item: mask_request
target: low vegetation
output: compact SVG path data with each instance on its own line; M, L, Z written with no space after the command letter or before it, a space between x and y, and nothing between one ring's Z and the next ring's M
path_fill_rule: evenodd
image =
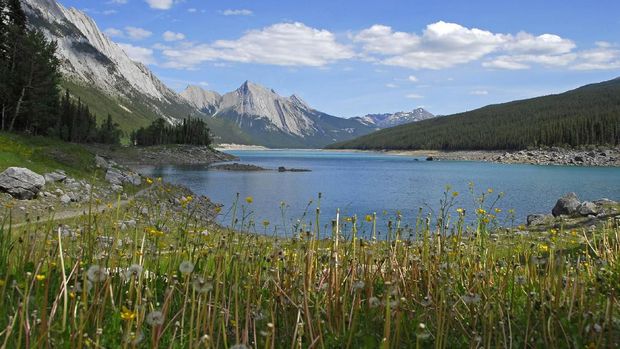
M316 205L316 214L287 229L289 238L269 237L274 228L270 221L259 222L252 214L253 198L239 199L230 213L231 230L195 218L191 194L176 201L178 211L164 210L157 200L134 200L124 207L110 202L108 212L88 214L60 223L41 217L16 228L11 221L12 208L6 206L0 236L0 348L42 347L203 348L274 348L531 347L614 347L620 345L620 222L609 221L601 229L551 229L540 232L527 232L524 227L499 228L497 197L490 189L477 197L478 209L471 214L453 205L458 193L446 193L436 217L420 214L414 227L405 227L398 212L383 226L378 226L376 214L348 217L335 216L332 226L320 227L320 195ZM156 179L149 179L150 191L166 196L173 188Z
M518 150L530 147L553 146L572 147L586 145L603 145L614 146L620 144L620 78L609 81L585 86L565 93L489 106L471 111L408 124L379 131L350 141L334 144L330 148L429 150Z

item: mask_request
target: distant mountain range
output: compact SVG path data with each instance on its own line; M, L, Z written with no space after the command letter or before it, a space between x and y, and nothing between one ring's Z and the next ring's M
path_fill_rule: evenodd
M331 148L382 149L440 149L444 150L481 149L503 150L547 146L574 146L592 145L615 146L620 145L620 78L588 85L563 93L493 105L462 113L425 120L378 131L353 140L330 145Z
M74 8L65 8L55 0L21 0L31 26L43 31L48 38L56 41L64 79L63 84L73 95L82 99L100 119L109 114L127 132L146 125L157 118L163 118L172 124L187 116L206 118L217 142L224 143L253 144L271 147L321 147L367 134L381 128L394 126L405 122L422 120L433 116L422 109L394 114L370 115L359 118L344 119L324 113L312 108L298 96L282 97L273 90L248 81L236 90L223 95L194 86L190 86L179 94L167 87L148 67L131 59L121 47L100 31L95 22L85 13Z
M400 125L429 119L436 116L422 108L417 108L408 112L397 112L392 114L388 113L382 114L369 114L362 117L353 118L363 122L369 125L373 125L382 129Z

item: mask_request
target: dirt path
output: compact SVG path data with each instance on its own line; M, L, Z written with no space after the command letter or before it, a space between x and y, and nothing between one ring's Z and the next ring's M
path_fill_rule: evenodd
M74 209L69 209L57 212L56 211L51 219L52 221L56 221L74 218L79 216L84 215L85 212L88 213L88 207L84 207L80 208ZM126 199L119 201L112 206L112 209L118 208L125 206L133 199L140 196L150 190L153 187L149 187L145 188L130 196ZM90 209L90 213L101 213L107 210L111 209L107 204L102 204L94 206ZM11 224L11 228L17 228L33 223L31 222L21 222L19 223Z

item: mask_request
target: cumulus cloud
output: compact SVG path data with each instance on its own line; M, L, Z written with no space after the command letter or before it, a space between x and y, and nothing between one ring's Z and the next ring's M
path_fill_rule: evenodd
M150 37L153 33L143 28L128 26L124 28L125 30L125 35L129 38L135 40L141 40Z
M124 35L123 31L119 29L115 28L108 28L104 30L104 33L110 37L123 37Z
M412 82L417 82L418 80L418 78L417 77L413 75L409 75L408 78L409 81Z
M183 40L185 39L185 35L181 33L178 33L170 31L165 31L162 36L164 40L169 42L174 41L178 41Z
M173 6L174 2L173 0L145 0L150 7L154 9L163 10L167 10L171 8Z
M253 11L246 9L227 9L223 11L220 12L225 16L249 16L253 15Z
M294 23L280 23L258 30L250 30L236 40L218 40L209 44L199 44L163 50L163 54L168 60L164 65L173 68L191 68L208 61L222 61L266 64L286 66L309 66L320 67L336 61L353 58L355 54L351 48L337 42L334 34L328 31L309 27L302 23L296 22Z
M421 99L425 97L423 96L418 94L412 93L408 94L405 97L409 99Z
M487 95L490 93L486 90L472 90L474 91L470 91L470 95L483 96Z
M122 43L117 44L122 48L125 53L133 60L142 63L146 65L155 64L156 61L153 54L153 50L148 48L136 46L130 44Z

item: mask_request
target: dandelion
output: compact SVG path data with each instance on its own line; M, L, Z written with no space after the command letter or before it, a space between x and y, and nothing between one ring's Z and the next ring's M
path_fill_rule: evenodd
M364 281L360 280L353 283L352 287L354 291L359 291L364 289L365 285Z
M365 216L365 221L368 222L372 222L373 220L373 216L369 214Z
M481 296L477 294L473 293L469 293L461 297L466 304L474 304L480 302L481 298Z
M459 193L460 192L455 191L453 192L452 193L452 197L458 197Z
M152 179L147 177L146 182L146 183L150 185L153 184L153 180Z
M430 296L426 296L420 303L423 307L427 307L431 305L432 303L432 298L431 300Z
M102 267L98 265L92 265L88 270L87 272L87 276L88 280L94 283L102 282L106 280L108 276L108 273L105 268Z
M465 213L465 209L461 208L457 208L456 210L458 214L459 213L460 215L464 215Z
M426 326L424 323L420 323L418 326L416 334L416 337L421 340L424 340L429 338L430 336L430 334L426 328Z
M144 334L141 332L136 333L132 332L130 332L124 337L123 341L127 344L134 346L136 346L142 342L144 338Z
M84 288L81 283L78 282L76 285L76 290L79 294L80 293L83 291L90 292L93 286L93 283L89 280L87 279L85 283L85 284Z
M122 320L127 321L133 320L136 318L137 314L137 312L136 311L132 311L127 308L124 306L123 305L122 310L120 316Z
M368 299L368 303L370 307L371 308L377 308L381 303L381 301L376 297L371 297Z
M478 208L476 212L480 215L484 215L486 214L486 210L485 210L482 208Z
M125 272L125 274L124 274L127 279L129 279L133 276L137 278L138 277L141 275L143 268L141 265L137 264L132 264Z
M221 206L217 206L216 208L215 206L214 212L217 214L221 213L222 209L222 207Z
M154 327L163 325L165 321L165 317L161 311L156 310L154 311L153 311L148 314L147 315L145 320L149 325Z
M538 248L540 252L547 252L549 250L549 246L545 244L539 244Z
M248 204L252 204L254 200L252 196L249 196L245 198L245 200Z
M263 220L262 225L263 223L264 228L265 227L269 226L270 222L269 220Z
M197 293L206 293L210 292L213 288L213 284L207 281L202 277L197 277L193 280L192 285L194 289Z
M183 274L187 275L192 273L194 269L194 265L192 262L188 261L183 261L179 266L179 271Z
M495 213L501 213L502 211L502 209L500 208L496 208L494 209Z
M487 191L487 193L491 194L491 192L492 194L494 190L492 188L488 188Z
M35 277L37 281L44 281L46 277L45 275L41 274L37 274Z

